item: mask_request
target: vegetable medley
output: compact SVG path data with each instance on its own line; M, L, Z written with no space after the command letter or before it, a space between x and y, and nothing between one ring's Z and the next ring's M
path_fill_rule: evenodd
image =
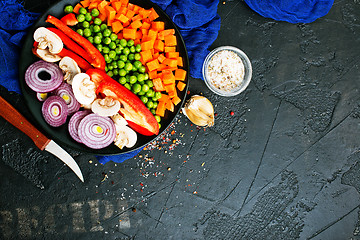
M127 0L83 0L74 6L68 5L64 9L64 15L59 19L51 15L47 16L46 22L51 23L53 27L39 27L34 34L33 53L41 59L29 66L25 74L25 80L28 86L37 93L38 99L44 102L42 108L44 118L49 125L57 127L66 123L69 117L68 125L69 133L75 141L82 143L91 148L98 149L108 146L113 142L120 148L126 147L131 149L136 143L138 133L149 136L158 134L161 127L161 121L167 111L174 111L174 106L182 102L177 93L185 89L187 73L183 66L183 59L177 48L177 38L175 34L175 29L165 29L165 22L158 20L159 16L154 8L146 9L131 3Z

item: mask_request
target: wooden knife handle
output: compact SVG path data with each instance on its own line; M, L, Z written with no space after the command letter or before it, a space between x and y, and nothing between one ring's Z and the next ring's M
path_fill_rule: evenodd
M14 126L31 138L35 144L39 149L43 150L50 141L50 139L49 139L38 130L22 115L11 105L4 99L0 96L0 115Z

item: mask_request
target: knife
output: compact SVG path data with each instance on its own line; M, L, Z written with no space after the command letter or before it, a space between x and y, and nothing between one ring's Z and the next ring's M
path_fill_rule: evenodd
M51 153L57 157L73 170L73 171L79 178L83 183L84 181L83 176L79 167L75 160L63 149L56 143L53 140L49 139L37 129L22 115L12 106L4 99L0 95L0 115L14 126L31 138L37 147L41 150L47 151Z

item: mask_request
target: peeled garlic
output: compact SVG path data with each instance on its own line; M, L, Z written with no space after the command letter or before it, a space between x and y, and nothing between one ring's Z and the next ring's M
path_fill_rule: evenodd
M205 97L197 95L193 95L187 102L182 110L183 114L188 117L190 121L199 126L210 127L214 125L214 109L212 103Z

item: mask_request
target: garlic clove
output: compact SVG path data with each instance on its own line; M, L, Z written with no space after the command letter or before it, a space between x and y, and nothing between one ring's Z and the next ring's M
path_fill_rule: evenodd
M196 125L206 127L210 127L214 125L214 109L212 103L205 97L197 95L194 95L187 101L182 111L187 118Z

